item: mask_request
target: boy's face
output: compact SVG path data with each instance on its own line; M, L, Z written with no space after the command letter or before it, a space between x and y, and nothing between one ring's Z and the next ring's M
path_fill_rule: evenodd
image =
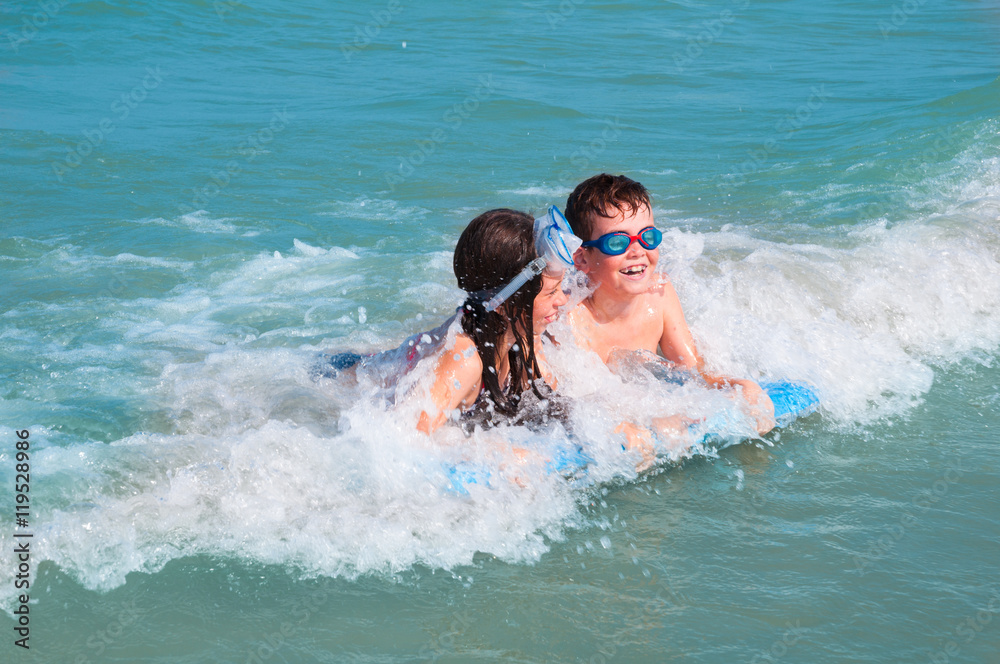
M647 250L636 241L632 241L625 253L615 256L605 255L597 247L581 248L575 255L576 267L588 275L602 292L613 297L624 298L647 292L653 284L653 274L659 258L659 249ZM595 240L605 234L620 231L636 236L641 230L654 225L653 215L648 207L644 206L638 210L632 210L625 213L613 209L616 215L611 217L596 216L593 221L592 236L584 240Z

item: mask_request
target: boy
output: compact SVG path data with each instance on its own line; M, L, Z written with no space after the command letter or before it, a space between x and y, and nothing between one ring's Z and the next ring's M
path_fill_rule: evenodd
M754 381L712 375L704 370L675 291L666 275L655 275L662 235L655 227L648 193L643 185L623 175L599 174L579 184L567 200L565 215L574 232L584 243L574 256L576 268L585 273L596 290L569 314L569 321L579 345L595 352L607 363L613 349L658 351L678 369L697 371L709 385L720 388L740 387L757 421L759 434L767 433L774 425L773 403Z

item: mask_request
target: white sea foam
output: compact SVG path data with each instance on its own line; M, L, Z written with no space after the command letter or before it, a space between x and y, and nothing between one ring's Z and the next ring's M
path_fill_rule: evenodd
M431 212L425 208L414 206L401 206L397 201L390 199L373 199L365 196L361 196L350 200L334 200L323 204L324 209L317 213L321 216L327 216L348 219L357 219L367 221L394 222L403 219L413 222L419 222L426 218Z
M826 413L842 423L859 422L905 411L930 388L934 367L967 358L979 351L994 352L1000 341L1000 238L991 222L942 216L892 226L878 224L847 232L847 249L765 242L724 232L693 238L676 230L667 234L667 268L686 306L689 321L708 364L719 371L739 375L788 377L808 380L819 386ZM704 240L703 254L691 260L692 248Z
M523 196L539 198L551 198L553 202L561 207L562 203L572 190L572 187L538 185L534 185L515 189L499 190L498 194L506 194L518 196Z
M470 562L479 551L510 561L535 561L567 529L583 523L587 488L546 473L536 464L516 465L509 456L511 446L580 444L593 459L589 478L595 483L633 481L635 458L622 454L617 425L626 420L645 424L653 414L679 413L696 420L733 407L726 395L695 386L674 387L648 379L626 383L569 343L548 352L562 392L576 403L567 426L552 423L535 432L510 426L465 437L453 426L436 437L437 447L415 429L417 402L388 406L373 385L350 386L309 375L315 353L330 346L367 351L385 348L449 315L462 296L453 284L447 251L418 256L388 272L378 251L318 247L299 241L181 284L159 298L116 302L114 312L99 312L101 333L118 334L121 344L88 343L5 326L0 341L9 352L31 351L82 386L96 377L109 395L140 394L159 415L157 428L125 436L111 444L33 428L38 451L32 475L38 489L35 560L53 560L91 589L115 588L131 571L154 571L176 557L204 554L289 566L306 574L348 575L397 572L419 564L448 568ZM936 371L964 360L991 362L1000 346L1000 244L997 163L979 159L976 182L951 182L950 201L905 221L846 228L826 242L774 242L734 223L716 232L666 231L660 263L678 290L701 353L712 370L731 375L799 379L816 385L823 405L819 414L800 428L857 427L905 413L930 390ZM493 470L493 484L469 484L469 496L450 492L446 468L463 457ZM124 269L162 269L164 265L119 259ZM677 458L685 450L661 446L662 457ZM106 367L137 366L135 378ZM735 422L734 432L749 435L749 422ZM11 600L9 584L0 591L5 607ZM3 531L0 546L12 547L9 531Z
M198 210L169 219L158 217L139 220L137 223L189 229L194 232L212 234L235 234L240 228L229 222L236 221L232 218L213 218L207 210ZM250 231L246 235L256 234Z
M635 170L634 173L653 175L673 175L679 172L673 169L668 168L660 170L656 171L652 170Z
M564 484L537 482L523 490L503 475L494 457L510 444L502 436L482 437L469 449L471 458L493 468L493 488L469 484L467 496L449 492L445 466L458 458L454 450L433 451L407 420L387 413L383 404L361 401L338 414L324 386L310 379L300 355L287 351L256 353L233 351L210 356L203 364L169 366L162 378L177 430L170 434L137 434L108 445L90 443L48 448L36 455L38 487L73 480L77 490L36 529L33 552L40 559L54 560L88 587L104 590L120 585L131 571L155 571L170 560L184 555L208 554L290 566L311 574L355 576L367 572L393 573L418 563L445 568L470 562L476 550L489 551L509 561L535 560L546 548L545 537L558 537L566 524L575 521L573 497ZM528 481L540 471L530 464L516 471ZM510 439L524 438L524 431L513 431Z
M67 242L61 242L32 260L39 265L44 265L48 273L77 275L93 273L99 269L108 268L114 270L131 267L140 268L161 268L183 272L191 269L196 263L182 259L151 256L142 256L127 252L111 256L95 254L78 245Z

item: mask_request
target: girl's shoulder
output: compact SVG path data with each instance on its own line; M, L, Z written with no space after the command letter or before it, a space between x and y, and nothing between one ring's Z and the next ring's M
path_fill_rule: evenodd
M470 376L479 376L483 368L483 362L474 341L463 331L457 331L452 339L442 347L440 365Z

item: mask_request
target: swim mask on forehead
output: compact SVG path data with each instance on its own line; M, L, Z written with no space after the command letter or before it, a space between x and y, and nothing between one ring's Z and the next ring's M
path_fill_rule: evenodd
M546 213L534 221L534 236L537 258L532 261L508 284L485 303L484 308L488 311L493 311L522 287L527 281L544 272L550 276L560 276L566 268L573 265L573 254L583 243L572 231L562 213L554 205L549 207Z

